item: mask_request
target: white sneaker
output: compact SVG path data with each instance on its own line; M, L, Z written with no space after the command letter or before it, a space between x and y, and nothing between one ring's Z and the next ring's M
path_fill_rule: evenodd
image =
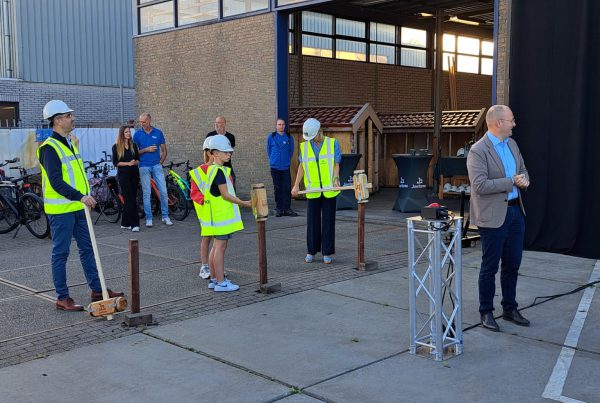
M172 221L167 217L165 218L163 218L162 221L164 223L168 226L169 226L173 225Z
M239 290L239 286L233 283L228 280L224 280L223 282L215 284L214 289L215 292L226 292L235 291Z
M152 227L153 225L153 223L151 219L150 220L146 220L146 227Z
M217 284L217 280L212 278L210 280L209 278L208 289L214 289ZM230 283L232 282L229 279L225 278L224 281Z
M119 228L124 229L129 229L127 230L131 229L131 226L122 226Z
M209 266L207 265L202 265L200 269L199 276L200 277L203 279L209 279L210 277L210 273Z
M130 230L133 232L139 232L140 230L141 229L137 226L134 227Z

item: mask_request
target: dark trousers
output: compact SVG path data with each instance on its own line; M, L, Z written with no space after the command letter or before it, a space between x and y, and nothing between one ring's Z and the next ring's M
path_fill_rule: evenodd
M324 256L335 254L335 229L336 203L337 197L331 198L327 198L321 196L318 198L308 199L307 214L307 248L309 254L313 255L321 251Z
M280 170L271 168L271 175L273 180L274 190L276 205L276 210L283 212L290 209L291 203L291 184L290 169Z
M139 183L139 176L132 174L124 174L118 175L118 179L121 192L124 199L123 215L122 216L121 225L125 227L139 227L139 220L137 204L137 194Z
M516 291L518 272L521 263L524 237L525 225L524 217L518 205L508 206L505 221L500 228L479 228L482 248L482 262L479 277L479 289L480 313L490 312L494 310L493 300L495 293L495 277L501 259L501 273L502 305L505 310L517 309L518 305L516 301Z

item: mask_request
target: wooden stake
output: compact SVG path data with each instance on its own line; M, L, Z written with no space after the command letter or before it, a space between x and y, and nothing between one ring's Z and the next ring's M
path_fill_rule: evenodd
M357 265L357 269L360 271L364 271L366 267L365 261L364 250L364 241L365 233L364 229L365 211L365 203L358 203L358 242Z
M139 247L138 240L130 239L129 242L129 259L130 281L131 313L136 314L140 312L139 280Z
M257 221L258 231L258 247L259 269L259 283L261 288L268 283L267 272L267 267L266 244L266 225L265 221Z

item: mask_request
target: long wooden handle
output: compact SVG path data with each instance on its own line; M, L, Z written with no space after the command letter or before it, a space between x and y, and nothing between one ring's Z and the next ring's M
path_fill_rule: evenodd
M92 245L99 278L100 280L102 291L103 300L109 299L109 297L106 285L102 267L99 256L99 253L96 240L90 213L88 206L84 204L84 209L89 233L91 240ZM114 315L107 315L107 320L112 320Z
M354 190L354 186L352 185L348 185L344 186L330 187L326 188L314 189L299 191L298 194L304 194L321 192L332 191ZM366 188L371 189L372 188L372 184L368 183Z

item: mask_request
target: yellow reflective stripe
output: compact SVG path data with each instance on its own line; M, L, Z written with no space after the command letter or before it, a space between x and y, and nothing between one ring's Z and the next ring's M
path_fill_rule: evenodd
M77 160L77 157L73 156L67 156L63 149L61 144L55 139L50 137L48 141L54 145L56 150L57 148L61 156L60 159L66 168L68 174L69 180L69 185L75 189L75 174L73 169L71 165L71 161Z
M63 199L56 199L46 198L46 196L43 200L45 204L60 205L68 204L77 202L78 201L74 201L62 198Z
M312 188L312 182L309 170L309 161L314 162L317 160L313 157L309 157L309 142L311 141L306 141L305 143L304 141L303 163L304 173L306 177L309 189Z

